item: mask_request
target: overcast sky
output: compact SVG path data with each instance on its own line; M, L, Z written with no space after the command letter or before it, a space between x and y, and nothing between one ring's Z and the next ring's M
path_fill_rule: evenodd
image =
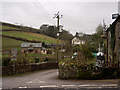
M53 19L54 15L55 14L59 11L63 16L60 20L60 24L64 26L64 29L68 30L70 33L75 34L75 32L80 32L89 33L94 33L96 28L100 23L102 24L103 19L105 19L105 23L108 25L112 23L114 20L111 19L112 14L114 13L118 13L118 1L120 0L108 0L105 2L104 2L100 0L84 0L86 1L80 0L55 0L23 0L19 1L15 0L11 0L11 2L7 2L10 0L4 0L4 3L2 0L2 12L0 12L0 20L6 22L21 24L38 28L43 24L57 25L56 24L56 19ZM109 1L111 2L108 2Z

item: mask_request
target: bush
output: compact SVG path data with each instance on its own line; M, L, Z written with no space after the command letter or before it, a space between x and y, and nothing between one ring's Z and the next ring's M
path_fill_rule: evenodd
M59 73L59 77L65 79L77 79L75 78L80 79L86 79L90 80L101 79L107 79L120 78L120 69L118 67L114 67L100 68L96 68L94 64L95 63L83 64L79 64L79 61L77 64L77 61L72 61L70 62L60 62L59 65L60 72ZM71 77L72 76L74 77Z
M12 59L9 63L9 65L13 65L14 63L14 61Z
M38 63L39 62L39 58L35 58L34 57L35 63Z
M9 58L11 57L3 57L2 60L2 65L4 66L8 66L11 59Z
M45 61L48 61L49 59L47 57L43 60Z
M43 60L44 62L49 61L56 61L56 58L45 57Z
M91 54L92 52L90 48L92 47L88 44L84 44L86 45L82 45L80 51L82 51L82 52L86 59L91 59L95 57Z
M82 66L78 67L78 72L77 70L78 75L78 79L91 79L91 77L92 71L90 67L86 66L80 67Z
M34 59L30 59L29 62L30 63L35 63L35 60Z

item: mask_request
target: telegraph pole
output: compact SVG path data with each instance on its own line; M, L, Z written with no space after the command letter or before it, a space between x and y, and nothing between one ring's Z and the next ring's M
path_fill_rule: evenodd
M59 40L59 19L63 18L61 17L63 16L59 14L59 10L57 14L54 14L56 15L52 18L57 18L57 30L58 28L57 33L57 62L58 60L58 55L59 57L58 53L59 47L58 48Z
M106 45L106 59L105 63L108 67L108 31L107 33L106 30L105 20L103 18L103 34L105 34L106 31L107 39L106 42L107 42Z

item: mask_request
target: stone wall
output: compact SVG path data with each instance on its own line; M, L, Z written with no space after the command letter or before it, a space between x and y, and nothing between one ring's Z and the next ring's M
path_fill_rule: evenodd
M56 62L43 62L39 63L36 63L24 65L19 65L15 66L15 72L13 72L14 67L12 66L3 66L2 69L2 75L12 75L14 73L22 73L36 71L46 69L58 68L58 63Z
M119 60L120 62L119 57L119 52L120 48L119 44L120 40L119 35L120 37L119 33L120 35L120 21L119 19L115 27L115 37L116 39L115 48L114 52L116 56L115 60L116 64Z
M59 78L62 79L73 79L77 78L77 69L78 68L74 67L67 65L63 64L59 64Z
M67 64L63 63L59 63L59 78L62 79L83 79L87 80L100 79L108 79L112 78L110 79L116 78L120 78L119 74L120 76L120 69L117 67L111 68L113 67L101 68L97 68L93 65L94 66L88 65L80 66Z
M92 72L91 71L88 67L87 69L87 66L79 66L70 64L60 63L59 64L59 78L62 79L90 79L91 77Z

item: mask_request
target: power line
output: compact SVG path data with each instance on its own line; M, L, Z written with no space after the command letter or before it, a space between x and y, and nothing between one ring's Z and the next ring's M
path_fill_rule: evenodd
M50 15L44 8L39 2L32 2L36 8L40 10L40 11L43 15L44 16L45 16L48 21L50 22L53 22L52 18L50 21L50 19L48 20L49 16L50 16L51 19L51 16Z
M37 2L32 2L35 7L40 11L43 16L47 16L41 11L40 7L35 3Z
M43 10L41 6L40 8L40 4L39 6L37 2L32 2L35 7L42 13L42 15L46 17L45 19L49 22L53 23L52 19L50 20L51 19L47 19L49 18L48 14L46 14L44 10ZM50 18L51 18L51 17L50 16Z
M37 1L38 4L46 15L50 16L50 15L44 8L39 1L38 3Z
M40 2L37 2L39 6L40 6L42 11L49 17L51 18L49 19L53 22L52 16L48 13L46 9L42 6Z

